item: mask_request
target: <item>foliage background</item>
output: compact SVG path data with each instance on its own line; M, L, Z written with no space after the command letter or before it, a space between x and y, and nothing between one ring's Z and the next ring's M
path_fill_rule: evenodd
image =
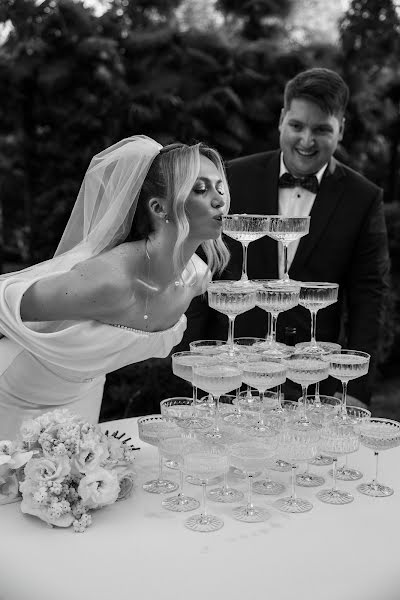
M104 0L100 13L75 0L1 0L0 21L4 26L0 54L0 267L5 272L52 256L72 207L91 156L121 138L143 132L161 142L202 140L217 148L225 159L277 147L277 126L285 83L299 71L312 66L324 66L338 70L350 86L351 94L345 136L338 153L339 158L384 188L392 264L392 294L388 301L385 333L381 342L380 358L381 376L391 375L399 358L400 324L399 314L400 282L400 60L400 23L394 0L352 0L341 17L337 37L321 34L321 8L316 0L223 0L200 2L193 0ZM108 375L103 408L103 419L157 411L160 398L188 391L170 374L170 359L141 363ZM298 27L298 17L303 9L308 24Z

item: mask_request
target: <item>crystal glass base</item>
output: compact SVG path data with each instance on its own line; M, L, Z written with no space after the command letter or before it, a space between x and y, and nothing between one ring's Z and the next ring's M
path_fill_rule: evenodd
M162 507L166 509L175 512L186 512L197 509L200 505L199 501L194 498L186 496L182 494L177 496L167 498L162 501Z
M347 481L353 481L361 479L363 477L363 473L358 470L344 466L337 468L336 472L336 476L338 480ZM333 476L333 470L329 470L329 476Z
M241 479L247 479L247 474L243 471L237 468L232 468L231 466L230 471L233 476L237 477ZM253 478L255 478L261 475L261 472L258 471L253 474Z
M252 489L254 493L265 495L278 495L284 492L286 488L283 484L272 480L264 479L266 480L259 480L253 483Z
M161 494L168 493L178 490L178 484L169 480L164 480L154 479L156 480L151 480L144 483L142 487L146 492L150 493Z
M201 486L203 482L201 479L191 475L187 475L185 479L186 482L192 485ZM223 476L219 476L209 480L208 485L216 485L223 481Z
M272 462L269 466L270 469L276 471L282 472L286 472L291 470L291 465L285 461L284 461L280 459L275 460L277 461Z
M270 517L270 513L265 509L261 507L253 506L251 508L247 506L239 506L233 510L232 514L235 519L240 521L249 522L261 522L265 521Z
M274 507L283 512L297 513L301 513L310 511L313 507L312 503L304 499L298 498L288 497L287 497L276 500L274 503Z
M188 518L184 523L186 527L194 531L203 532L209 532L216 531L222 528L224 524L223 520L216 516L210 515L197 514Z
M390 496L394 494L394 490L388 486L383 485L376 482L367 483L361 484L357 486L357 490L361 493L365 495L376 497L386 497Z
M214 488L208 491L207 496L210 500L217 502L224 503L231 503L236 502L242 500L244 495L241 491L234 488L226 487L228 488L222 487Z
M233 413L235 414L230 414L224 417L223 420L230 425L237 426L248 426L252 424L253 424L255 419L248 415Z
M170 469L176 470L179 469L179 465L176 461L172 460L165 460L164 462L164 466Z
M332 465L333 461L332 457L327 456L323 455L319 455L310 461L311 466L312 465L317 466L327 466Z
M325 479L321 476L312 473L304 472L305 473L300 473L296 475L296 485L303 487L317 487L322 485L325 483Z
M319 500L325 503L339 505L351 503L355 498L349 493L344 491L331 489L326 489L319 491L316 495Z

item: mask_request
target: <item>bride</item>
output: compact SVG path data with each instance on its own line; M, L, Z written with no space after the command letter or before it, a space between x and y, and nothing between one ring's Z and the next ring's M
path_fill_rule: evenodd
M163 147L147 136L134 136L123 140L94 156L86 173L72 213L54 257L27 269L0 277L0 360L0 439L13 438L23 420L55 408L67 407L91 422L98 421L106 373L151 357L165 357L181 339L186 325L185 312L194 296L203 293L214 272L223 270L230 256L221 238L222 218L229 208L229 195L222 163L217 152L201 144L192 145L174 144ZM208 264L204 263L194 252L202 244Z

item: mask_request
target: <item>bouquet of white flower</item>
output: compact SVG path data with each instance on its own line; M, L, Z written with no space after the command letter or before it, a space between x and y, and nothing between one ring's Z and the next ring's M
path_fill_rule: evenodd
M36 516L53 526L66 527L73 525L74 531L82 532L92 523L90 511L112 503L129 495L133 489L134 475L132 468L135 449L120 438L106 435L97 425L89 424L67 410L55 410L23 423L17 441L0 441L0 504L17 500L22 496L21 511Z

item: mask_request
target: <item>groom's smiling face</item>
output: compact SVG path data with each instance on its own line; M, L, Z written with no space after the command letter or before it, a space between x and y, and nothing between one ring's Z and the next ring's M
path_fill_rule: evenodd
M344 124L344 119L336 115L325 113L317 104L305 99L297 98L292 100L290 106L282 110L279 126L280 136L280 145L283 155L285 166L294 176L299 177L317 173L331 158L343 136Z

